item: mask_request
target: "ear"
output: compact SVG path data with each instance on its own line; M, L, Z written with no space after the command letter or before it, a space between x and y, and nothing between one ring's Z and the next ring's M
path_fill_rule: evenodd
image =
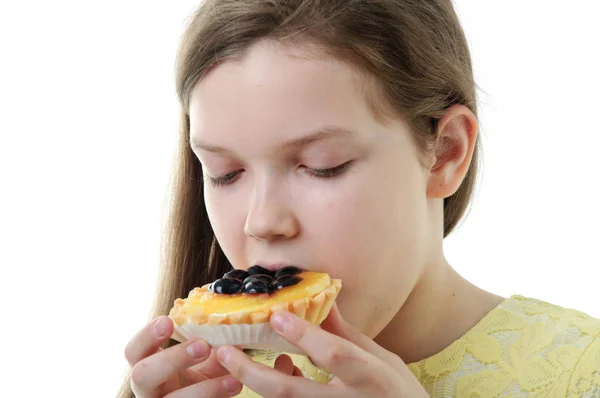
M434 145L434 150L427 190L427 197L443 199L453 195L459 188L470 166L477 139L478 127L477 119L468 107L461 105L452 105L438 122L438 137Z

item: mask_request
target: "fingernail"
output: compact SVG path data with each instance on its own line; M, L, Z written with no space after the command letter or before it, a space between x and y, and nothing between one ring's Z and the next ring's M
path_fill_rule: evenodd
M291 319L290 315L289 314L284 312L279 312L281 313L275 313L271 318L271 323L275 330L281 332L286 332L289 327Z
M199 358L204 356L208 353L209 349L209 348L208 344L204 341L197 341L193 343L186 347L186 350L189 355L194 358Z
M167 333L167 329L169 325L170 321L171 322L169 318L161 317L155 321L153 327L157 337L161 338L165 336Z
M227 390L227 391L234 392L238 391L242 386L242 384L238 381L232 377L228 377L222 380L222 384L223 388Z
M221 363L221 364L225 365L229 362L231 355L231 348L226 346L223 346L218 349L217 355L218 359Z

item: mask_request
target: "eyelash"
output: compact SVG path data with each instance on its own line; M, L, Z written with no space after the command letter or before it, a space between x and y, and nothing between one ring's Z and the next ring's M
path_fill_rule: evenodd
M228 185L234 182L237 176L239 175L240 171L236 171L229 173L219 177L209 177L209 182L210 180L212 187L216 187L224 185Z
M353 161L350 161L335 167L327 169L311 169L307 168L307 173L310 177L320 179L329 179L337 177L343 174L351 165Z
M352 165L352 161L348 161L348 162L332 168L324 169L315 169L305 168L306 172L311 178L322 179L331 179L337 177L341 175ZM215 187L232 184L237 178L242 171L235 171L219 177L209 177L209 182L210 180L212 186Z

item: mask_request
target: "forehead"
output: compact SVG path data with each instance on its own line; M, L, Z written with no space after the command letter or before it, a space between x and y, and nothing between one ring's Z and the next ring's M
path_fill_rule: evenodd
M263 41L252 46L243 59L226 61L213 69L198 82L191 94L190 111L191 135L200 139L223 138L228 136L239 137L242 132L256 137L275 132L282 136L288 136L327 125L347 125L358 126L373 119L360 89L358 73L346 64L327 57L307 56L305 51L269 41Z

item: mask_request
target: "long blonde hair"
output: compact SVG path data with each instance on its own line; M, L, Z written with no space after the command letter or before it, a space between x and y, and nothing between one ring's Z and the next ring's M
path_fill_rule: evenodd
M424 155L431 150L437 137L437 122L447 108L455 104L464 104L477 116L475 84L468 45L451 0L204 0L192 17L182 37L176 64L176 89L181 106L181 124L176 168L173 179L171 209L164 242L164 258L152 317L167 314L176 298L186 296L190 290L220 277L230 266L214 235L204 202L201 164L192 153L189 143L189 96L194 86L211 68L228 59L242 58L249 46L262 39L270 39L282 42L311 43L322 55L333 57L355 68L366 80L375 83L365 90L365 96L375 115L381 117L400 115L405 118L414 134L414 141ZM479 138L471 165L462 184L456 193L444 200L444 238L452 231L463 216L471 200L478 170ZM134 397L126 379L119 397Z

